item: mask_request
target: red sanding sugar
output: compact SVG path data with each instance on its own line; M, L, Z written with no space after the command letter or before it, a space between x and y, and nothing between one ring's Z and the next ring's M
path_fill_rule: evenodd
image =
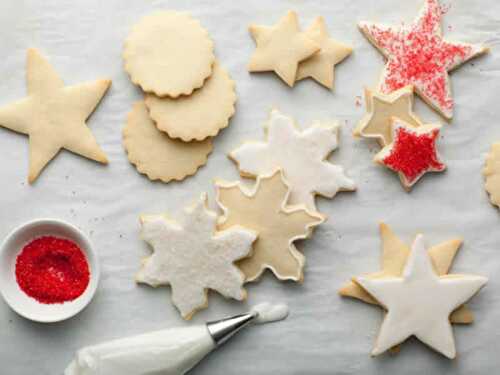
M404 128L399 128L396 133L394 145L390 154L383 159L383 163L394 170L403 173L410 184L412 183L425 172L429 170L442 170L445 166L438 159L435 147L436 139L439 133L437 129L429 133L419 135L412 131L409 131Z
M35 239L25 246L17 257L15 271L17 283L24 292L29 296L44 304L50 304L61 303L74 300L84 293L89 283L90 276L88 262L82 250L72 241L51 236L46 236Z

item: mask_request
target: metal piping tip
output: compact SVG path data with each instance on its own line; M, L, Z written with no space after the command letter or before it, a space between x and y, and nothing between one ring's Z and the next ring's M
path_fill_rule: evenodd
M217 346L220 346L238 332L247 326L259 315L255 312L249 312L249 313L237 315L232 317L206 323L207 328L209 333Z

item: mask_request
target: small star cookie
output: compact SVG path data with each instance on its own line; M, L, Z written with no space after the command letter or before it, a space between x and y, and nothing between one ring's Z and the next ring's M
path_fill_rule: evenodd
M383 148L380 152L375 155L374 161L391 169L398 172L403 187L408 190L427 172L440 172L445 170L446 166L441 161L436 148L436 144L441 125L424 125L416 128L397 118L393 118L392 127L392 143Z
M450 359L457 357L453 334L453 330L449 318L451 313L470 299L486 284L488 278L474 275L454 274L439 276L434 269L431 258L425 248L423 236L419 233L414 241L403 270L401 276L376 278L369 276L357 277L353 280L381 305L387 310L372 352L374 356L381 354L410 337L414 336L422 342Z
M256 49L251 58L248 67L249 72L260 72L273 71L285 82L291 87L294 85L296 79L298 64L320 50L320 45L312 39L305 33L300 31L296 12L290 11L274 26L268 26L250 25L249 30L251 35L256 43Z
M358 24L361 31L367 38L385 57L387 61L380 80L380 91L387 94L408 85L413 85L417 94L434 109L447 119L451 119L453 115L453 101L448 72L454 69L469 60L488 51L488 48L480 44L473 44L446 41L442 36L440 24L442 16L444 12L438 0L425 0L424 6L416 19L413 23L400 26L391 26L363 21Z
M352 48L331 38L327 30L325 22L323 17L317 17L305 34L320 45L321 50L299 64L296 80L301 80L309 77L326 87L333 90L334 82L334 66L342 61L352 53Z
M45 58L35 49L28 49L27 56L27 97L0 108L0 126L29 136L29 172L28 179L29 183L33 183L44 168L58 153L63 148L74 153L104 164L109 161L101 149L85 122L97 106L111 84L110 80L102 80L70 86L65 86L61 78Z
M253 252L251 256L239 262L238 265L245 275L248 282L257 280L266 269L270 269L278 279L285 280L302 281L305 258L296 248L294 244L296 240L308 238L314 228L325 220L319 215L310 213L301 206L289 208L284 205L287 200L288 188L283 179L281 172L277 171L272 175L258 178L254 190L250 192L242 186L240 182L231 182L216 181L216 201L225 214L220 220L218 228L222 230L238 225L254 230L258 234L258 238L253 247Z
M415 127L421 126L423 124L413 111L413 100L414 98L412 86L407 86L388 94L383 94L366 88L365 93L366 107L367 113L361 120L354 131L354 135L363 137L376 139L382 147L389 145L392 141L391 118L396 117Z
M143 100L134 104L133 108L128 117L126 125L123 129L123 141L124 147L127 152L129 161L134 164L139 172L147 175L150 180L160 180L166 183L172 180L182 180L186 177L194 174L202 166L206 163L208 155L212 150L212 143L210 138L200 142L185 142L169 138L166 134L157 129L149 115Z
M233 263L249 254L251 250L251 244L256 240L256 232L236 226L222 231L216 231L217 214L207 209L207 194L203 194L196 203L179 214L177 221L172 221L165 215L145 215L141 217L141 237L150 244L153 249L153 255L143 260L142 265L136 276L136 282L145 283L155 287L162 285L170 285L172 290L172 302L179 310L184 319L190 319L194 313L208 305L207 292L210 289L218 292L227 298L232 298L240 301L246 299L246 292L243 288L244 276Z
M231 152L229 157L236 162L242 175L252 177L270 174L281 168L291 190L288 205L304 204L309 211L317 211L315 203L315 195L318 194L332 199L338 191L352 191L356 189L355 183L345 175L343 168L327 161L329 154L338 147L338 124L326 124L317 123L302 131L297 128L293 119L276 110L272 110L266 128L267 142L248 142Z
M494 143L491 148L491 150L486 159L485 166L483 170L483 174L485 177L485 189L489 194L490 202L494 205L500 207L500 143Z

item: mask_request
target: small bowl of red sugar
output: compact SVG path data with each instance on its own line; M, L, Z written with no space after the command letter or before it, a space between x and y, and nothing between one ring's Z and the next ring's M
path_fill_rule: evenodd
M46 323L61 321L74 316L87 306L93 297L97 288L99 276L99 269L98 260L87 237L77 228L63 221L52 219L38 219L22 225L11 232L4 241L0 253L0 292L9 306L21 316L34 321Z

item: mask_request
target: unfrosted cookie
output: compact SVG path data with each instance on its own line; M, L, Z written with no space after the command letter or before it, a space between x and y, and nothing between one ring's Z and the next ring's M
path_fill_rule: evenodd
M154 180L158 179L167 182L174 180L180 180L195 173L197 169L206 163L208 154L212 151L211 138L200 142L184 142L172 139L157 129L150 117L144 102L140 101L134 104L133 108L128 117L127 123L123 130L123 138L124 146L128 154L129 161L134 164L139 172L147 175L149 179Z
M220 220L219 229L226 229L238 225L254 230L258 234L258 238L254 245L251 256L239 262L238 265L245 275L247 281L256 281L267 268L279 279L284 280L302 281L305 257L295 248L294 241L309 237L313 228L324 221L323 217L318 214L313 214L306 211L304 206L289 208L284 205L287 200L288 188L283 179L281 172L277 171L272 176L262 176L258 178L254 189L248 190L242 186L240 182L230 182L216 181L217 202L225 214Z
M453 115L453 100L448 72L456 68L472 58L488 51L488 48L480 44L471 44L460 42L452 42L445 40L442 36L440 24L444 12L438 0L425 0L424 5L420 13L412 23L407 23L400 26L393 26L363 21L358 24L359 28L367 38L385 57L387 61L380 80L380 89L382 93L390 93L408 85L413 85L416 91L422 99L447 119L451 119Z
M228 126L230 117L234 114L236 101L235 84L225 69L215 62L213 73L203 86L188 96L182 96L174 99L167 97L161 98L151 94L146 96L145 102L151 116L159 129L165 132L172 138L179 138L185 141L202 140L210 136L214 136L223 128Z
M111 84L110 80L102 80L70 86L65 86L61 78L45 58L35 49L28 49L27 56L27 81L28 97L4 106L0 108L0 126L25 134L29 135L29 172L28 179L30 183L34 182L44 168L58 153L62 148L77 154L104 164L109 161L101 149L85 122L97 106Z
M272 26L250 25L249 30L256 44L256 49L253 54L248 65L249 72L260 72L273 71L285 82L291 87L294 85L296 79L298 64L320 50L320 45L299 29L297 14L290 10L276 25Z
M338 124L334 122L326 124L322 123L316 123L302 131L297 128L292 118L283 114L277 110L272 110L265 129L267 138L266 142L247 142L230 153L230 158L236 162L242 176L256 177L262 175L268 175L279 169L282 170L291 190L288 205L305 205L307 209L313 212L317 211L315 203L315 195L321 195L330 198L334 197L338 191L352 191L356 189L355 182L345 175L343 168L327 161L329 154L338 147Z
M491 148L491 150L487 157L484 169L483 170L483 174L485 177L485 190L489 193L490 201L493 205L500 207L500 143L494 143Z
M217 215L208 209L206 194L202 194L201 198L192 206L185 209L177 215L176 221L171 220L165 215L145 215L141 217L141 237L153 247L153 254L143 260L141 268L136 276L136 281L156 287L162 285L170 285L172 290L172 302L179 310L184 319L190 319L197 310L207 307L208 303L207 293L209 289L218 292L227 298L242 300L246 298L246 292L243 288L244 276L234 264L234 262L250 254L252 244L256 238L256 232L240 227L235 227L222 231L216 231Z
M193 90L202 86L206 78L210 77L215 59L213 51L213 43L205 29L201 26L199 22L186 13L171 11L158 11L142 18L132 29L125 42L123 56L126 70L129 74L133 83L140 86L146 92L151 92L159 96L167 96L174 97L191 94Z

